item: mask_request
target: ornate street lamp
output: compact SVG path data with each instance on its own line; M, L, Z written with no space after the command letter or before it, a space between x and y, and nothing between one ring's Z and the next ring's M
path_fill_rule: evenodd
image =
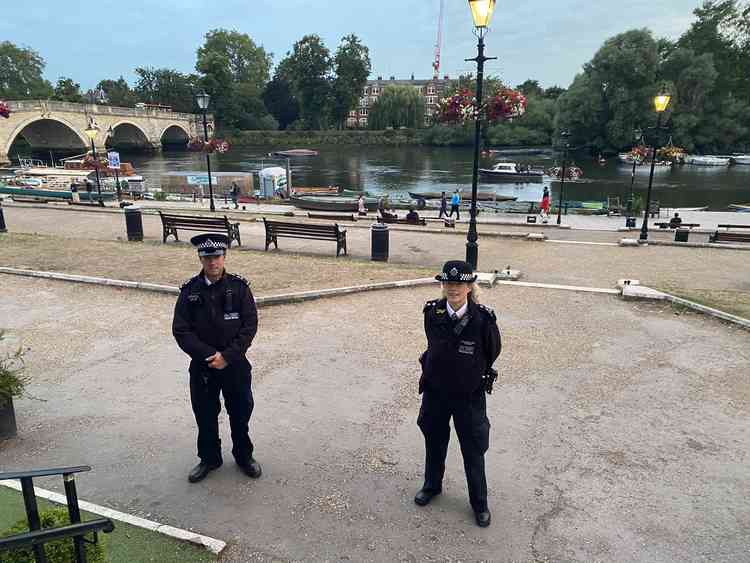
M654 98L654 106L657 113L657 124L656 124L652 158L648 188L643 222L639 239L645 243L648 239L648 217L650 209L650 205L654 172L655 164L657 153L659 137L661 126L662 115L667 108L672 97L667 92L662 92Z
M478 55L472 59L465 60L477 62L477 79L475 125L474 154L472 185L472 192L469 227L466 246L466 260L476 272L478 265L478 237L476 224L477 206L476 208L477 196L479 160L479 149L481 129L482 107L482 95L484 64L486 60L492 60L497 57L484 57L484 36L488 29L495 8L495 0L468 0L475 27L475 34L478 38Z
M95 139L99 132L98 129L92 121L84 132L91 141L91 144L94 162L95 171L99 205L103 207L104 205L101 192L101 185L99 171L99 164L95 144Z
M564 150L561 177L560 193L559 197L558 212L556 221L557 225L561 225L561 217L563 204L564 190L564 185L567 172L566 168L568 153L570 145L568 139L571 134L567 131L563 131L559 134L563 140L564 144L563 146Z
M198 106L202 111L203 116L204 142L208 142L207 110L210 100L210 95L203 91L202 91L196 95L196 102ZM207 165L209 189L210 207L210 211L215 212L215 206L213 196L213 192L210 159L210 153L206 152Z

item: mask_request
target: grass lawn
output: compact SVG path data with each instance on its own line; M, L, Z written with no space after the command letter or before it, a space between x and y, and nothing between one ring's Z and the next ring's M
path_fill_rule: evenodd
M715 289L699 289L691 288L687 289L671 285L663 285L657 289L688 300L732 314L745 318L750 318L750 292Z
M217 561L217 557L204 549L168 537L160 534L115 521L115 530L110 534L103 534L106 538L111 563L136 563L147 562L170 563L197 563ZM21 493L4 487L0 487L0 535L18 521L26 517ZM38 498L40 511L57 505ZM83 520L96 518L99 516L83 512Z

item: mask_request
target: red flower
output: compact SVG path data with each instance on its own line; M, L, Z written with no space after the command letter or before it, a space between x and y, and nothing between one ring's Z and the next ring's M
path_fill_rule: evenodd
M476 108L476 99L471 91L465 89L451 96L440 101L438 120L445 123L464 123L475 120L479 111L482 117L490 122L495 122L509 119L522 115L526 108L526 98L519 92L502 86L495 94L491 95L481 108Z
M211 153L217 152L221 154L228 152L231 147L230 143L224 140L213 138L205 142L197 137L193 137L188 144L188 151Z

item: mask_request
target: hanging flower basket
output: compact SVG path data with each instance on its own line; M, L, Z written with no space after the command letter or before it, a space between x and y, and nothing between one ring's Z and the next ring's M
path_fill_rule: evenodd
M0 116L1 116L5 118L9 118L11 113L9 108L7 104L4 102L0 101Z
M216 153L222 154L227 152L230 150L231 146L229 142L221 139L212 138L206 142L197 137L193 137L188 144L188 150L195 152Z
M100 158L95 159L91 153L87 153L84 157L82 163L82 168L89 170L94 170L96 169L101 170L107 167L107 161Z
M492 123L508 120L523 115L526 109L526 99L524 95L509 88L501 87L487 99L480 109L477 108L475 94L467 89L462 90L451 96L443 99L439 102L438 121L446 123L464 124L476 120L478 116Z

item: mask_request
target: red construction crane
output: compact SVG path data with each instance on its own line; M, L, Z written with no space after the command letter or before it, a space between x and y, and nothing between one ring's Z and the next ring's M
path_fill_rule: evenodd
M435 48L435 58L432 66L434 71L433 76L434 81L439 79L440 59L441 54L442 34L444 12L445 0L440 0L440 11L439 16L437 40Z

